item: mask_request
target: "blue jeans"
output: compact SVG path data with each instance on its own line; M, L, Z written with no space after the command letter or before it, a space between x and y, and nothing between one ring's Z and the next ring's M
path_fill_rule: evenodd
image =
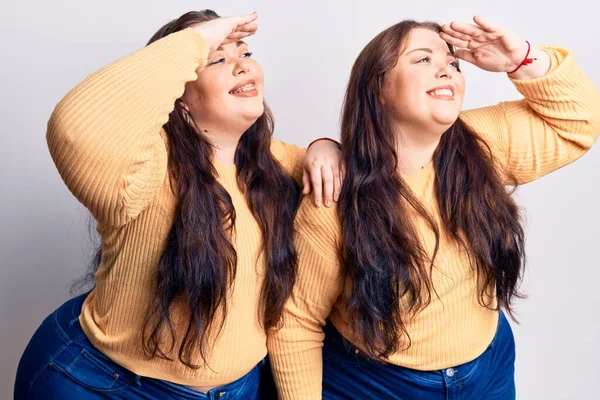
M510 400L516 398L514 375L515 347L513 332L504 314L500 312L498 328L494 338L484 353L474 360L464 364L441 370L431 371L420 371L389 364L375 362L366 358L361 352L355 353L356 348L343 338L329 321L325 329L325 341L323 349L323 399L384 399L407 400L452 400L456 399L489 400Z
M87 399L215 399L223 400L234 399L252 400L277 398L273 394L263 395L264 384L269 382L271 373L267 359L263 360L242 378L204 393L193 390L185 386L161 380L139 376L115 363L92 345L82 330L78 318L86 294L69 300L44 320L31 339L20 360L15 383L14 398L19 400L24 399L64 400Z

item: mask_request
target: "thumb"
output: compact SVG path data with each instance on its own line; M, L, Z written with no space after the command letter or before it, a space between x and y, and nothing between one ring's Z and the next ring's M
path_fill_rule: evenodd
M303 189L302 193L305 195L310 193L311 189L310 177L307 171L305 169L303 172L302 182L303 180Z

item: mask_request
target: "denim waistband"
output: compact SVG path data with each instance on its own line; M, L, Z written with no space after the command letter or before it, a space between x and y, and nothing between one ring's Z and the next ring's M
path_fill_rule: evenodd
M324 343L326 348L330 346L348 362L357 364L366 363L377 363L387 365L394 368L400 368L407 372L417 375L422 376L423 379L438 383L442 382L444 378L444 374L450 369L459 369L463 372L462 376L469 375L469 370L475 367L479 357L468 362L458 365L450 365L443 369L439 370L426 371L416 370L379 361L369 358L356 346L347 340L335 327L330 320L328 320L324 329L325 336ZM499 311L498 324L495 335L486 349L488 350L494 347L503 334L510 330L509 324L503 312Z

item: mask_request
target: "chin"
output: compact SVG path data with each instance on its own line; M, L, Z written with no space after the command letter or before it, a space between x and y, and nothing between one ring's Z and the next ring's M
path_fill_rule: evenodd
M454 123L456 122L457 118L451 119L453 118L447 118L443 119L439 118L436 118L435 123L429 128L432 132L436 132L438 133L440 137L451 128Z
M227 104L227 111L223 110L223 115L229 115L229 118L233 118L239 123L252 125L254 122L264 114L265 107L261 96L257 96L252 98L246 98L240 99L232 103Z
M246 119L251 120L254 122L264 114L264 107L261 102L260 107L253 107L250 109L246 109L242 114Z
M438 124L450 126L456 122L460 114L456 113L451 113L453 114L438 115L435 119Z
M243 114L241 118L244 122L241 124L245 126L245 127L244 131L248 129L264 114L264 110L261 111L263 112L257 113L247 113Z

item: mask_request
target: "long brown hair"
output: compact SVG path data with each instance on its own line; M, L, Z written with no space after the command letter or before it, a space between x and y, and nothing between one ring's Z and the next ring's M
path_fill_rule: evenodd
M158 265L155 294L147 312L142 345L146 356L170 359L176 343L180 343L177 353L178 359L187 366L194 369L207 365L207 340L221 331L227 311L227 293L236 275L237 254L230 240L235 225L236 213L230 196L217 179L218 174L212 163L214 147L206 137L189 123L181 99L177 99L167 122L163 127L168 137L168 169L172 187L177 197L174 221ZM261 252L264 257L266 266L265 279L261 290L260 315L264 329L269 330L278 326L284 304L291 292L296 276L297 260L293 242L293 223L300 197L300 187L285 171L270 150L274 124L271 110L264 103L264 113L241 137L235 153L238 186L244 193L249 207L261 230L262 242ZM153 35L148 44L197 23L220 18L212 9L195 12L189 12L163 26ZM183 337L175 329L171 311L175 304L182 305L182 300L187 309L188 320ZM101 247L95 254L91 273L73 286L82 288L94 273L101 261ZM196 353L200 355L203 365L192 362Z
M344 101L341 124L342 154L346 174L338 204L338 212L342 229L341 258L344 269L353 286L346 304L351 325L368 355L375 358L386 357L398 350L400 336L407 334L404 320L430 303L432 290L431 273L438 249L441 228L470 254L470 262L477 274L479 285L479 303L486 307L493 307L487 294L494 289L500 306L512 315L511 300L520 296L518 289L524 263L524 235L518 208L505 185L506 181L516 188L516 181L503 171L499 171L488 145L459 118L443 135L434 155L436 193L443 227L438 227L435 221L398 174L398 156L389 114L380 101L385 76L397 63L400 49L413 28L426 28L440 33L441 27L436 23L407 20L390 27L375 37L362 51L353 66ZM435 235L436 243L432 256L427 257L408 212L411 208L423 217Z

